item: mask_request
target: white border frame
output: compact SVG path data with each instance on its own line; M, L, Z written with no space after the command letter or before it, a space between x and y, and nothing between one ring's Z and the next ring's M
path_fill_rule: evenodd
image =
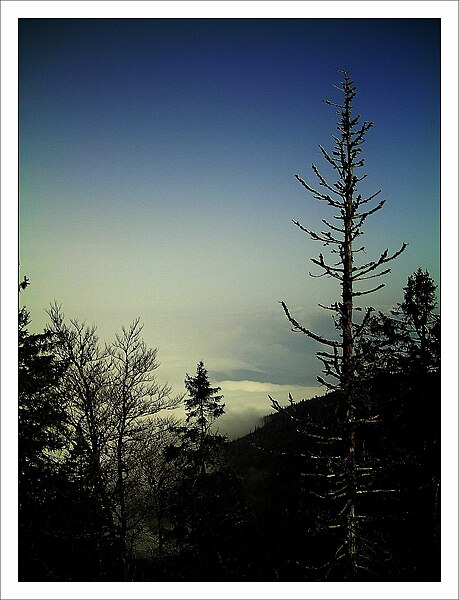
M454 1L333 1L329 2L277 1L131 1L67 1L19 1L3 0L1 4L2 155L1 205L2 327L2 419L1 423L2 475L1 502L2 510L2 598L13 599L150 598L258 598L275 599L279 598L406 599L457 599L457 471L457 397L457 348L458 198L457 176L458 160L457 144L458 80L458 4ZM16 404L10 400L17 397L17 353L14 349L17 336L17 190L18 175L17 152L17 18L212 18L327 18L331 15L336 18L441 18L442 36L442 156L441 165L442 187L442 334L448 346L443 348L442 385L443 416L442 421L442 515L449 517L442 520L442 583L436 583L254 583L190 584L186 583L17 583L17 540L13 537L17 526L17 460L17 421Z

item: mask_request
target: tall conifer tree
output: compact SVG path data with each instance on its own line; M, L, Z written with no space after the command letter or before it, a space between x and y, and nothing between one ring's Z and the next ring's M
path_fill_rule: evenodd
M365 162L361 155L365 136L374 123L367 121L360 123L360 115L354 115L353 106L356 90L347 70L343 70L340 91L343 98L341 103L323 100L336 109L338 135L333 135L334 145L331 153L319 145L323 157L336 178L332 184L313 163L312 168L319 182L319 190L313 187L296 174L296 178L306 190L335 210L336 225L325 219L321 219L326 228L318 233L305 227L297 221L293 221L296 226L326 247L330 247L335 260L326 260L322 253L311 261L322 271L314 277L328 276L338 281L341 293L340 300L323 308L332 312L335 325L340 334L340 340L328 339L311 331L296 320L283 300L281 304L294 332L301 332L327 348L317 354L322 363L324 376L317 379L330 390L336 390L340 399L335 432L324 433L309 427L309 437L335 448L333 452L317 451L317 466L312 474L316 481L321 478L330 484L325 492L316 494L324 497L329 505L333 500L333 508L323 529L338 532L339 547L328 564L332 570L337 563L344 566L344 578L354 579L367 567L366 560L368 556L360 534L360 526L365 517L358 513L361 494L384 491L370 488L361 475L370 473L372 469L363 463L362 446L358 439L359 428L375 420L365 406L357 373L358 362L355 346L373 309L356 306L357 299L383 288L383 283L358 290L359 284L384 276L391 271L385 265L405 251L406 243L392 255L386 248L377 259L362 263L357 260L357 255L365 250L364 246L357 247L357 242L363 234L362 228L367 218L381 209L385 202L384 198L371 208L366 206L381 193L381 189L367 197L358 191L358 185L367 175L359 173ZM355 311L363 311L363 319L355 320ZM279 403L271 398L274 408L283 410Z
M187 415L186 422L190 424L196 433L197 440L196 441L198 460L201 472L205 472L205 465L207 461L209 452L213 446L212 442L220 436L211 436L211 427L215 420L225 413L225 405L221 403L223 396L219 394L221 388L217 387L211 387L209 380L207 371L202 360L197 365L196 375L192 377L186 374L185 381L185 386L188 392L188 397L184 399Z

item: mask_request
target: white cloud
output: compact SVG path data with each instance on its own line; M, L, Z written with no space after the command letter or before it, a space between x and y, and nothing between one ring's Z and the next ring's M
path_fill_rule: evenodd
M228 380L219 382L218 385L228 392L236 392L236 391L252 393L281 394L286 394L291 393L292 395L302 399L306 398L310 398L316 395L324 392L323 388L317 386L311 387L306 387L297 385L279 384L244 380L240 381L232 381Z
M325 392L324 388L284 384L279 384L242 380L227 380L216 382L221 388L225 404L225 413L216 424L220 433L226 434L231 438L239 437L246 434L260 424L263 417L273 412L268 396L269 393L281 404L288 404L288 396L290 392L296 401L321 395Z

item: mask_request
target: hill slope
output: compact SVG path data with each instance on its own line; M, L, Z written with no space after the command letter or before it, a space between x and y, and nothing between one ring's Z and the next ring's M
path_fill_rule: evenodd
M386 376L372 382L370 398L372 412L378 416L378 421L360 429L360 454L370 465L378 467L378 488L397 489L396 493L370 494L364 508L371 524L369 544L375 544L375 555L367 580L407 580L432 581L440 579L439 526L440 435L440 376L436 372L417 379ZM247 435L227 444L227 462L242 481L253 517L263 564L262 571L271 575L270 579L291 580L320 580L325 577L323 571L311 567L319 556L325 559L336 540L331 540L318 532L317 523L327 510L317 498L318 480L304 475L312 470L311 454L316 447L304 433L311 424L335 432L340 410L339 396L334 392L324 396L302 401L286 409L284 414L278 413L265 417L263 425Z

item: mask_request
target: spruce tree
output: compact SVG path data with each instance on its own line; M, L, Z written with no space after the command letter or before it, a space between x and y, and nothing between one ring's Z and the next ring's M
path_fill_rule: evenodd
M221 387L211 387L209 380L207 371L202 360L197 364L196 375L193 377L186 373L185 384L188 394L184 401L187 414L186 421L191 427L189 433L194 440L199 468L200 472L205 472L207 462L211 461L214 442L220 441L220 436L211 435L211 427L218 417L224 414L225 404L220 403L224 396L219 394Z
M202 435L208 434L211 426L217 418L221 416L224 412L225 405L220 403L223 397L217 393L222 389L219 387L211 388L207 371L202 360L197 365L196 375L192 377L186 374L185 381L185 386L190 397L185 398L185 405L187 412L186 422L190 423L194 423L200 431Z
M436 285L427 270L419 269L409 276L404 291L403 301L387 314L379 311L371 316L365 327L365 333L356 351L362 356L366 356L364 375L377 373L398 374L417 376L440 371L440 317L436 310Z
M59 461L55 459L65 447L66 424L65 413L56 387L65 369L65 363L59 361L55 354L55 340L47 333L33 334L29 332L30 314L24 306L19 312L18 319L18 514L19 580L47 579L51 571L48 565L55 560L54 535L53 531L59 516L55 512L55 504L56 488L62 484ZM29 280L25 277L19 285L19 291L25 290Z

